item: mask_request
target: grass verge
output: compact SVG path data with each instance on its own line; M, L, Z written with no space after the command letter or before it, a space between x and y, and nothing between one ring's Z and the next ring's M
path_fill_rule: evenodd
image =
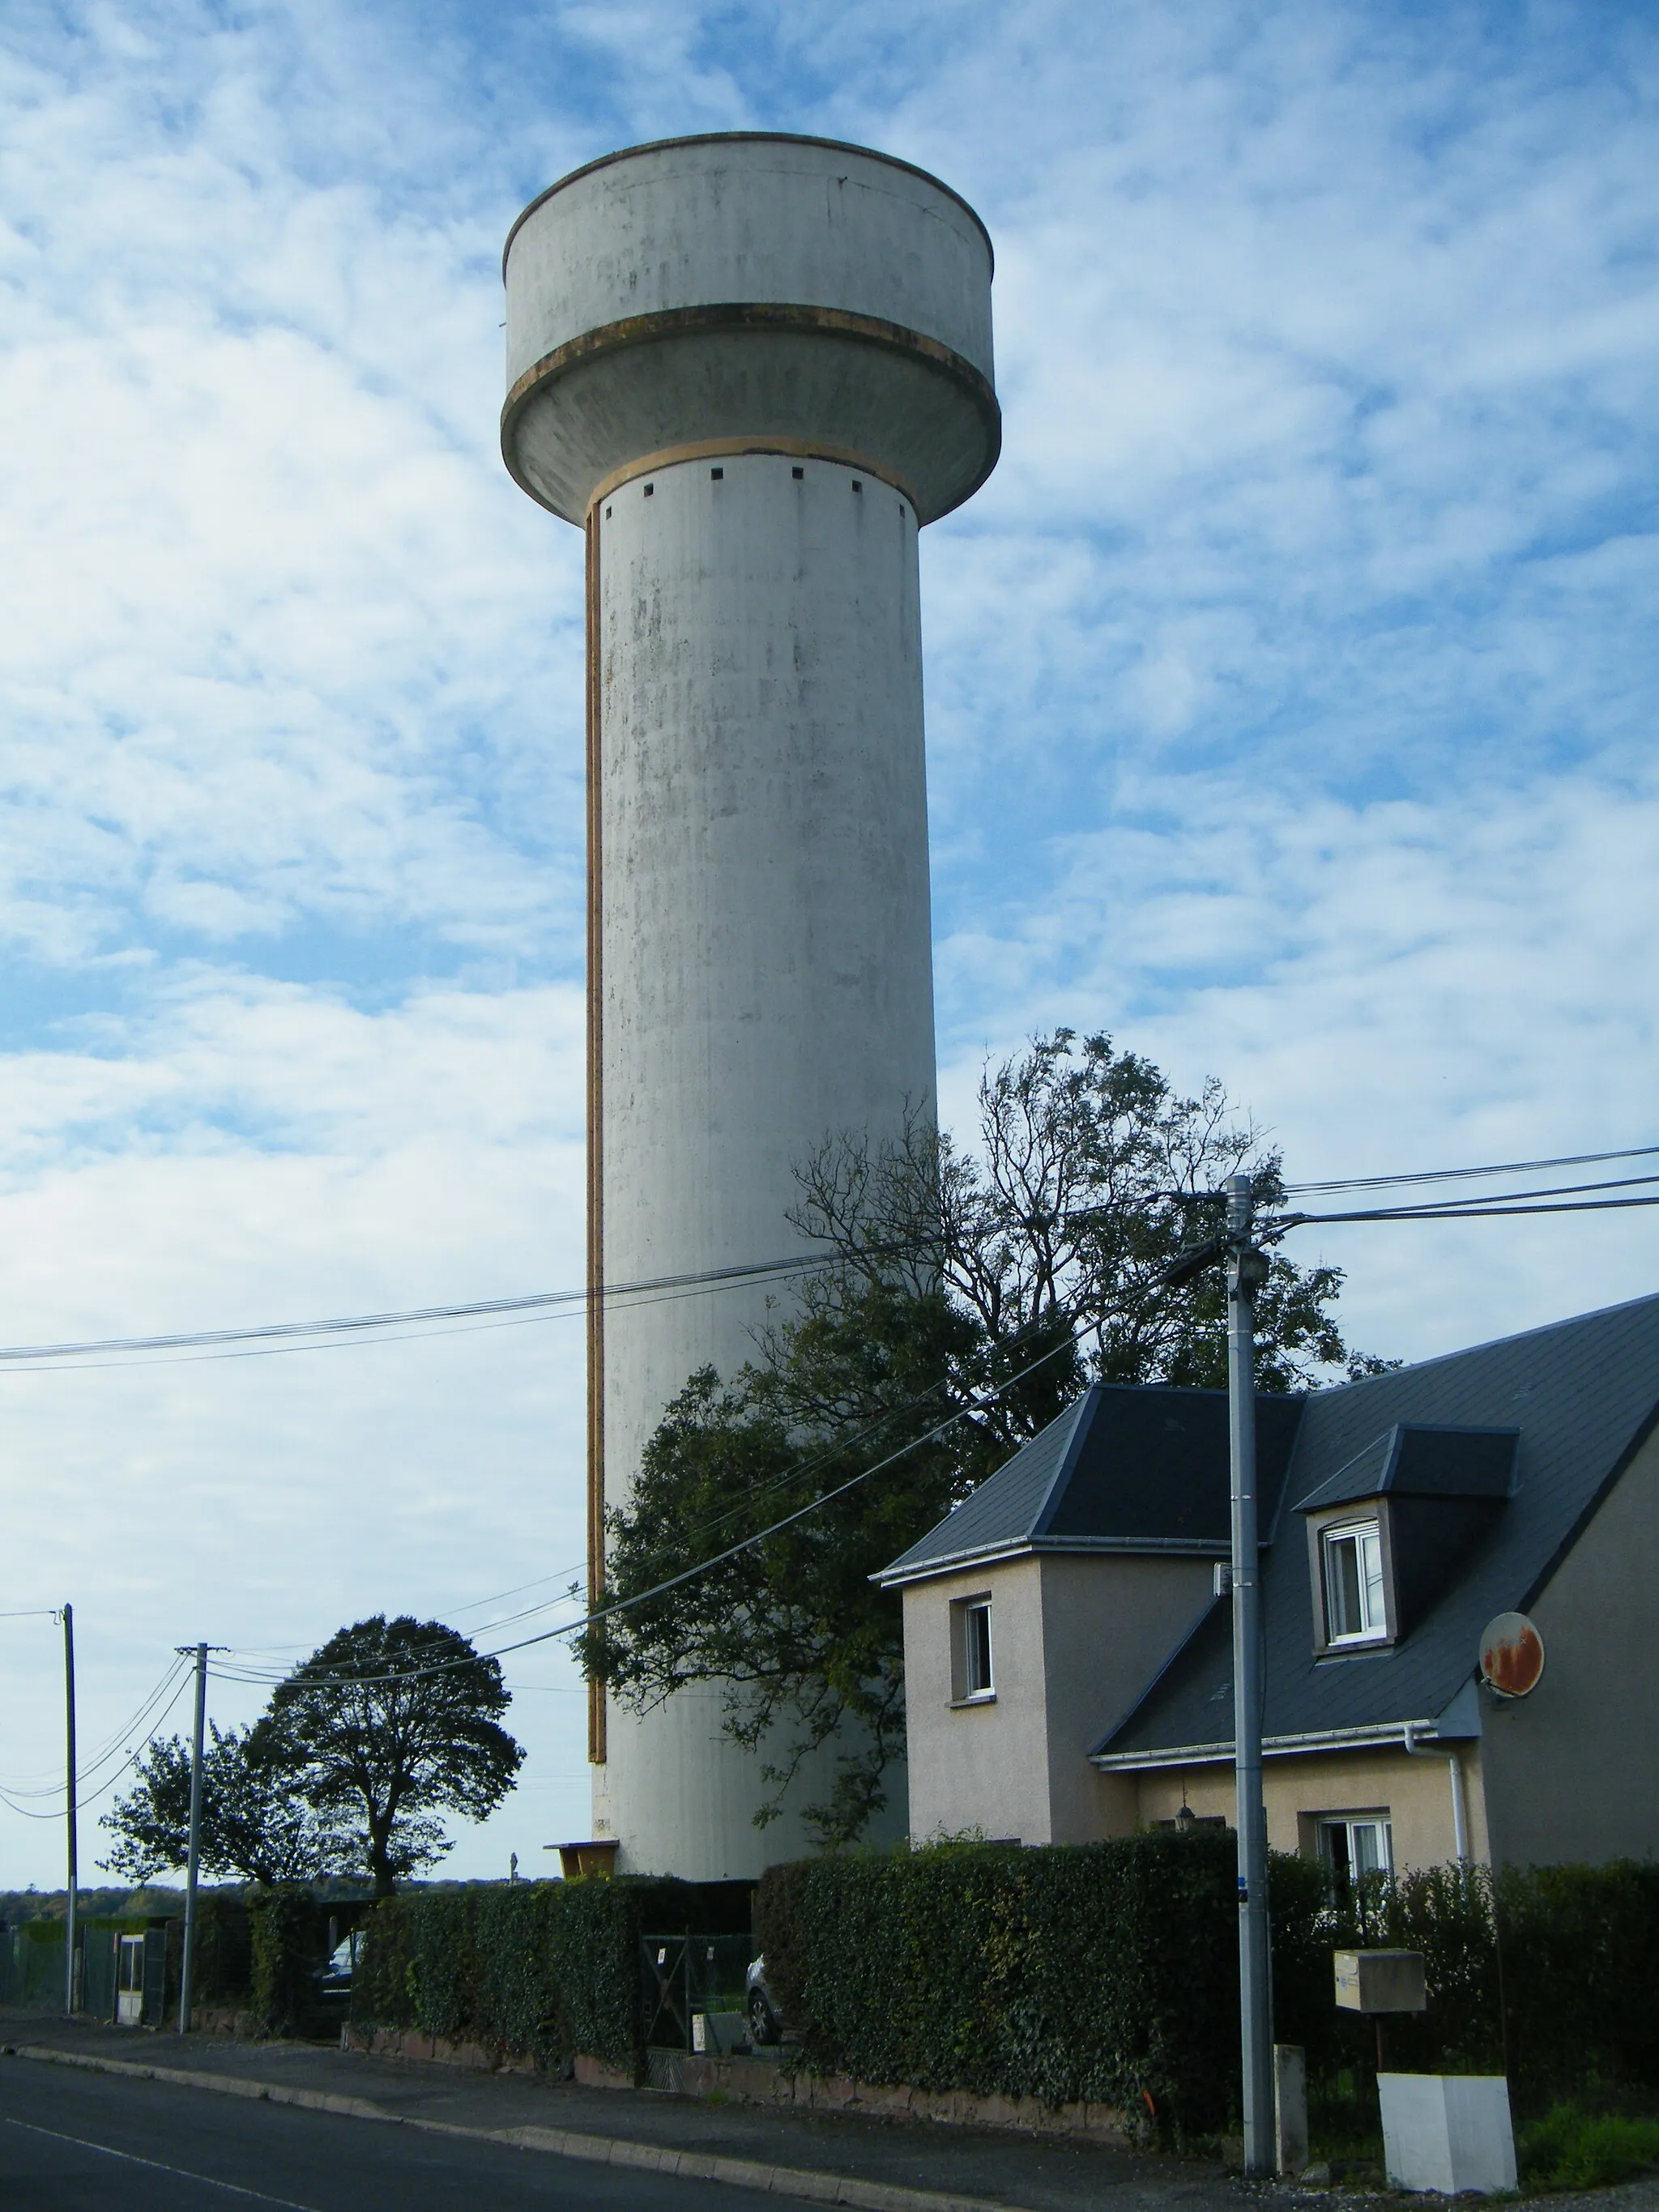
M1522 2183L1530 2191L1544 2192L1582 2190L1614 2185L1659 2166L1659 2119L1587 2112L1578 2104L1564 2100L1522 2130L1517 2150Z

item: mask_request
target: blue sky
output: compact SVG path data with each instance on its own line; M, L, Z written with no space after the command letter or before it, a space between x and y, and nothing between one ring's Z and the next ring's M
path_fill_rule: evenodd
M1653 1141L1659 325L1654 178L1659 34L1638 7L1159 4L426 7L14 4L0 31L0 524L4 772L0 780L0 1340L13 1344L469 1299L576 1282L580 1273L580 542L518 494L499 463L501 240L523 200L578 161L641 137L752 125L853 137L926 164L969 197L993 231L1005 458L988 487L923 541L942 1089L960 1115L981 1057L1052 1023L1109 1029L1190 1086L1218 1073L1311 1177ZM552 1322L434 1340L262 1359L0 1377L1 1610L76 1600L93 1738L115 1731L182 1640L299 1653L365 1609L456 1610L580 1559L579 1331ZM1328 1231L1353 1337L1378 1352L1423 1355L1653 1288L1652 1235L1641 1215L1463 1229ZM451 1863L482 1873L586 1826L579 1704L566 1662L548 1650L514 1662L530 1765L517 1799ZM50 1771L58 1727L51 1623L5 1620L0 1788ZM0 1882L53 1876L56 1836L0 1807ZM214 1710L234 1720L255 1693L221 1684Z

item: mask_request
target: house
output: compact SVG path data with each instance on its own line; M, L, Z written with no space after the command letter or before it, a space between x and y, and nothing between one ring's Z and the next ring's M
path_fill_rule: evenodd
M1653 1854L1659 1834L1659 1296L1302 1397L1260 1397L1256 1417L1265 1651L1264 1788L1270 1844L1354 1869L1473 1861L1550 1863ZM1039 1843L1100 1838L1177 1820L1233 1820L1227 1411L1224 1393L1096 1385L877 1578L903 1596L912 1835L973 1833ZM1531 1618L1546 1654L1542 1678L1526 1697L1501 1698L1480 1681L1477 1656L1486 1624L1515 1610Z

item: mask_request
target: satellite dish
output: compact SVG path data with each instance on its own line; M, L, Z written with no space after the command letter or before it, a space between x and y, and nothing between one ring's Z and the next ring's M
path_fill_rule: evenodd
M1544 1670L1545 1655L1540 1632L1528 1616L1510 1611L1496 1616L1487 1626L1480 1641L1480 1670L1482 1680L1500 1697L1516 1698L1528 1695L1537 1685Z

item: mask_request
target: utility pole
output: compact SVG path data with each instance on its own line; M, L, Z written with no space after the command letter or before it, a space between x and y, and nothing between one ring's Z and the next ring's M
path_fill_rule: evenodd
M1229 1408L1231 1462L1236 1808L1238 1870L1242 2071L1244 2171L1248 2176L1269 2177L1275 2168L1271 1972L1267 1886L1267 1838L1261 1773L1262 1646L1255 1460L1254 1297L1267 1274L1267 1261L1252 1242L1254 1200L1250 1178L1241 1172L1228 1178L1226 1223Z
M196 1676L186 1875L186 1894L178 2029L180 2036L190 2031L196 1929L208 1645L204 1642L194 1647Z
M78 1891L76 1735L73 1620L72 1605L66 1601L62 1609L64 1650L66 1711L66 1815L67 1826L65 2014L72 2017L75 2011L75 1972L76 1943Z

